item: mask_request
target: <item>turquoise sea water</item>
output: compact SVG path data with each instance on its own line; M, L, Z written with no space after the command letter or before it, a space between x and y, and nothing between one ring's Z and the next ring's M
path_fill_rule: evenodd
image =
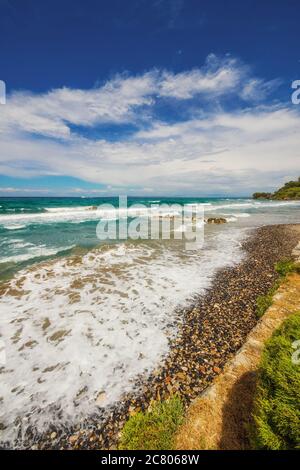
M102 213L94 209L103 204L111 204L117 208L119 203L118 198L43 198L0 198L0 278L6 278L12 275L18 269L41 260L70 254L78 249L90 249L101 244L96 235L96 227ZM203 204L206 216L223 215L230 223L235 228L242 226L253 226L270 223L300 222L300 203L292 202L281 202L255 201L245 198L164 198L154 197L150 198L128 198L129 216L131 207L136 204L142 204L149 208L153 205L170 204L190 204L194 203Z
M160 214L166 215L170 211L161 204L200 204L204 209L205 218L219 216L226 218L227 223L220 225L204 224L204 246L190 252L180 240L114 240L109 243L97 239L96 228L100 218L116 218L109 208L100 208L103 203L118 206L118 199L96 198L0 198L0 275L5 282L0 297L0 403L1 410L0 444L5 442L12 446L22 447L22 437L28 428L39 433L47 430L50 422L56 427L75 425L122 400L122 395L135 389L137 376L147 377L168 352L169 338L175 335L182 310L209 287L217 270L238 263L242 257L241 242L253 227L267 224L288 223L300 223L300 203L259 201L243 198L189 198L171 199L153 198L129 198L129 224L135 214L134 204L144 204L143 213L147 215L151 204L159 205Z

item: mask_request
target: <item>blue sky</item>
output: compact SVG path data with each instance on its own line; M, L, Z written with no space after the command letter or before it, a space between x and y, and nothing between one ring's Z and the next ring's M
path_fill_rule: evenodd
M300 77L299 28L300 3L296 1L216 1L182 0L74 1L0 0L0 79L5 81L7 89L6 105L0 105L0 195L106 195L123 193L153 195L247 195L258 189L272 190L285 180L299 176L299 107L291 104L291 83Z

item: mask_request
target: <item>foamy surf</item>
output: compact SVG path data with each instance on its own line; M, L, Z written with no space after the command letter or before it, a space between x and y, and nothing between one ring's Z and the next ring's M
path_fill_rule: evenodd
M38 432L45 432L50 422L58 426L75 424L120 400L124 393L134 390L136 379L140 374L146 376L162 359L168 351L168 338L176 333L179 306L190 301L194 294L199 294L209 287L213 275L218 268L235 263L240 259L239 243L242 231L225 230L208 240L204 251L189 253L167 244L158 243L154 245L130 242L95 250L85 255L58 260L19 272L7 285L0 301L2 325L2 338L6 344L7 362L1 369L0 394L2 398L1 441L7 441L11 445L31 427Z
M113 246L103 246L87 252L100 243L95 234L99 218L116 219L125 215L109 209L100 211L93 206L99 201L89 199L90 204L84 207L77 205L79 200L47 201L35 198L26 202L4 201L0 214L1 260L0 271L6 279L15 272L14 279L0 285L1 333L6 345L7 363L1 368L0 393L3 415L0 420L0 441L7 441L10 446L22 446L22 436L30 428L39 433L46 430L50 422L56 426L75 425L93 416L100 420L99 413L122 400L122 394L133 391L140 375L144 378L156 367L168 352L168 339L174 335L180 318L181 306L186 306L196 294L201 294L210 284L216 270L240 260L239 241L245 229L267 223L286 223L299 221L299 203L258 202L250 200L221 199L198 202L202 207L205 203L205 217L225 217L228 223L223 225L205 223L205 245L202 251L186 252L181 241L116 242ZM176 212L159 206L151 215L155 218L176 216ZM150 207L136 209L129 207L129 217L149 215ZM78 252L88 254L62 258L66 250L76 245ZM61 258L41 263L43 255ZM185 222L178 230L184 232L187 226ZM24 269L24 261L32 267ZM188 200L189 208L196 204Z
M181 210L174 208L174 209L155 207L150 208L146 207L130 207L125 209L121 208L112 209L92 206L85 206L83 207L72 207L46 208L45 212L25 214L13 214L9 215L5 214L0 214L0 223L6 230L15 230L26 227L29 224L37 224L63 222L80 222L104 219L118 219L124 217L143 217L159 216L164 217L173 216L177 216L181 214Z
M56 255L70 250L76 246L74 245L63 247L46 248L45 245L35 246L29 243L21 243L13 245L15 249L27 248L27 253L17 254L0 258L0 263L13 263L22 262L30 260L37 258L43 258Z
M17 224L7 225L3 224L3 227L7 230L18 230L22 229L26 227L26 225L22 224ZM2 223L5 221L0 220L0 223Z
M79 223L89 221L96 221L103 218L112 219L118 219L126 216L131 217L146 216L154 217L158 215L162 217L181 215L181 211L175 208L168 209L163 207L163 203L160 201L161 205L153 204L155 200L147 202L153 207L130 207L126 209L112 209L91 205L87 206L45 207L43 211L28 213L0 213L0 226L8 230L19 230L31 224L72 223ZM266 210L275 211L279 208L289 207L296 209L300 207L300 201L268 201L244 200L235 202L231 200L225 201L221 199L213 202L202 202L188 203L185 205L186 209L191 208L204 208L204 213L216 212L233 217L249 217L253 212L266 209ZM12 209L7 209L7 211L15 211Z

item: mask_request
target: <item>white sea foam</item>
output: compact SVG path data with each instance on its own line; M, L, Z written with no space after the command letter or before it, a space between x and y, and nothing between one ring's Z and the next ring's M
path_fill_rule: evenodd
M19 241L14 240L10 240L8 244L13 246L14 249L21 249L30 247L34 246L34 244L30 242L26 242L22 240L17 240Z
M245 209L266 208L275 209L282 206L300 206L300 201L267 201L263 202L254 200L248 200L241 202L232 202L224 204L218 204L212 205L204 210L211 211L223 209L232 209L237 210L245 208Z
M78 223L91 220L98 220L102 218L113 219L121 218L127 215L128 217L145 216L153 216L157 215L164 217L175 215L180 215L180 212L174 208L169 209L158 205L155 207L130 207L127 209L109 209L97 208L94 206L84 206L68 207L46 208L46 212L26 214L0 214L0 225L9 230L15 230L23 228L28 224L66 222ZM239 217L247 217L245 210L269 208L274 209L283 206L300 207L300 201L256 201L251 199L237 202L230 201L223 203L190 203L184 207L204 208L204 212L219 211L235 211L231 215Z
M235 219L238 218L247 218L251 216L249 213L237 212L233 213L224 213L223 215L226 217L234 217Z
M22 224L13 224L11 225L4 225L4 228L8 230L18 230L22 229L26 227L26 225ZM0 223L2 223L1 217L0 219Z
M41 213L22 214L4 215L0 215L0 224L4 225L4 229L13 230L18 228L22 228L29 224L40 223L48 223L63 222L76 221L95 220L99 219L99 212L95 209L88 210L79 208L75 210L74 208L59 208L59 210L49 211Z
M62 247L46 248L45 245L34 246L33 244L29 243L20 243L13 247L16 248L27 248L27 252L8 256L0 257L0 263L6 263L10 262L14 263L27 261L36 258L44 257L53 256L65 251L72 249L75 245L68 246L66 247Z
M0 215L0 225L9 230L14 230L25 227L27 224L42 223L68 222L77 223L92 220L98 220L104 218L108 219L121 218L126 216L130 217L160 215L161 216L167 216L180 215L179 211L175 209L161 208L159 206L151 208L145 207L129 207L127 210L122 208L118 209L94 208L94 206L83 207L72 207L53 208L48 208L47 212L26 214Z
M216 269L239 260L240 254L238 246L242 231L225 229L213 238L209 238L203 251L189 252L176 248L171 244L138 244L126 243L95 250L78 259L66 258L19 272L11 282L12 293L7 292L0 300L2 338L6 345L7 359L6 367L0 370L0 394L3 413L1 421L6 427L2 432L1 440L15 442L19 425L16 420L21 416L24 430L31 425L36 426L39 431L45 430L50 422L58 425L76 423L96 412L99 406L106 406L118 400L124 392L132 390L138 374L145 374L156 366L168 349L168 335L174 334L175 328L168 325L174 320L176 307L207 288ZM60 412L59 418L53 411L56 407ZM15 297L15 290L21 292ZM103 399L99 403L99 393Z
M48 212L53 213L65 213L80 212L92 210L96 210L95 206L68 206L64 207L57 207L53 208L47 207L44 209Z

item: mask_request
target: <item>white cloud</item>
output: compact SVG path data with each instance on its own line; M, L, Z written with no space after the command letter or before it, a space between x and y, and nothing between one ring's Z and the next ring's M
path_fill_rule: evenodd
M234 191L233 181L237 184L243 180L243 193L247 192L247 188L257 187L259 175L265 180L269 176L272 185L272 175L277 178L279 174L297 174L298 164L300 116L296 111L272 107L235 113L221 113L202 120L191 120L187 122L170 126L156 124L155 130L137 134L128 142L89 141L88 139L73 137L68 144L46 140L33 141L21 136L17 142L8 139L1 144L0 173L15 176L36 176L42 174L69 175L96 183L109 184L120 187L147 187L159 193L178 192L193 192L208 189L212 192L226 189Z
M0 123L0 174L11 176L30 177L45 175L60 175L71 176L98 184L106 185L107 189L94 191L115 193L119 190L164 194L173 193L246 193L262 185L263 189L277 184L278 179L284 176L297 173L300 117L297 109L284 106L257 105L241 110L224 111L219 102L220 96L234 93L239 97L259 99L257 88L266 93L276 85L251 76L249 69L230 57L220 61L211 55L203 68L176 74L154 70L135 77L118 76L101 86L91 90L73 90L65 88L38 95L18 92L9 97L6 105L1 108ZM72 125L88 127L103 123L136 123L145 119L144 107L152 111L145 130L144 126L127 140L120 138L114 141L84 137L72 129ZM176 102L193 98L194 117L183 122L169 123L155 119L155 103L166 98ZM216 102L209 114L199 113L203 103L195 98L199 95ZM80 188L75 188L73 192L80 192Z
M241 98L247 101L262 101L270 94L281 84L281 80L277 79L266 81L257 78L253 78L247 81L242 88L240 94Z
M36 188L25 188L7 187L0 187L0 193L43 193L47 193L47 195L50 191L49 189L41 188L40 189Z
M0 119L0 132L6 132L16 130L60 138L69 138L71 133L69 125L90 126L103 122L125 122L133 119L133 108L152 104L151 96L155 91L155 72L149 72L140 77L130 77L126 78L119 76L99 88L88 90L80 90L64 88L53 90L45 94L37 95L26 93L15 93L9 98L6 106L1 110Z
M206 94L206 96L218 96L230 91L237 90L240 84L245 72L243 67L239 66L235 59L227 59L220 62L214 55L210 55L207 60L204 68L175 74L168 72L164 72L160 87L160 96L173 97L179 99L189 99L198 94Z
M78 126L91 127L101 123L118 123L141 122L145 117L142 111L143 107L153 108L156 102L165 98L183 100L194 98L199 94L203 100L212 100L217 97L226 96L230 93L234 93L246 100L258 99L274 88L275 83L265 82L249 75L249 69L235 59L230 58L220 59L211 53L203 67L176 74L170 72L154 70L137 76L127 76L119 75L101 86L88 90L63 88L53 90L43 94L35 94L23 92L15 92L8 98L6 106L1 107L0 122L0 134L17 131L64 139L70 139L72 126Z

